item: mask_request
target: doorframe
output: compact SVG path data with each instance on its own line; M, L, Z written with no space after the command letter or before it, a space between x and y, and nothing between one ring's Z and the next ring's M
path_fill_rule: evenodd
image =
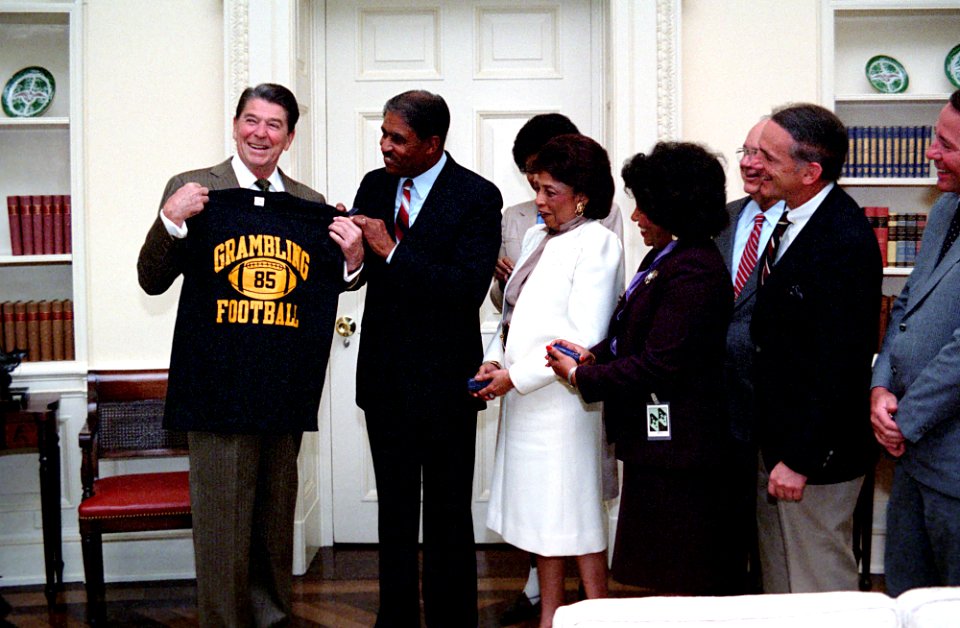
M601 91L605 108L600 127L613 164L619 164L638 151L648 151L657 140L680 138L680 34L681 0L656 0L652 2L627 2L620 0L592 0L597 25L602 25ZM233 153L232 122L236 102L245 87L265 81L292 86L296 94L297 52L301 2L312 2L311 30L318 34L311 44L317 59L322 59L326 0L224 0L223 13L225 154ZM305 556L305 538L319 538L321 547L333 544L330 396L325 395L320 409L318 477L319 531L297 535L294 557ZM317 155L308 173L300 173L292 152L283 153L281 168L315 186L326 180L325 99L319 96L311 106L315 116L313 146ZM626 268L635 267L644 251L636 230L628 229L625 234ZM325 85L324 63L315 63L309 75L316 85ZM629 206L629 200L618 190L616 201L623 207ZM295 564L295 572L302 573L307 566ZM302 529L306 522L300 517L294 524Z

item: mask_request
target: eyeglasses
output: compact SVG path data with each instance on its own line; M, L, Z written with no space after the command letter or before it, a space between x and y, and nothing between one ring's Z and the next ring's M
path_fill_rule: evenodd
M738 160L742 160L745 156L752 158L757 156L760 152L758 148L749 148L745 146L738 148L735 152L737 156Z

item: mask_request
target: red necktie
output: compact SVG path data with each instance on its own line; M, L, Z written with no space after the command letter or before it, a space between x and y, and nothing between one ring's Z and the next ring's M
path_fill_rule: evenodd
M756 265L758 253L758 246L764 219L764 214L760 213L754 217L754 225L742 254L740 262L735 279L734 289L735 299L739 296L749 277L753 271Z
M411 189L414 182L409 178L404 181L402 190L401 201L395 223L395 240L399 243L407 232L409 225L409 211L411 199Z

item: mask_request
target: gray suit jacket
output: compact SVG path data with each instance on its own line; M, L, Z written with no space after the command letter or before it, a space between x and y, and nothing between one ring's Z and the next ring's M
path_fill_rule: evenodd
M752 373L755 348L749 329L756 298L758 277L756 267L734 304L733 314L727 333L724 367L724 390L731 434L737 441L748 443L753 441L755 405ZM716 244L732 277L737 271L732 266L732 261L735 235L739 217L750 200L748 196L727 204L726 208L729 215L729 225L717 236Z
M137 265L139 282L146 294L155 295L164 293L182 271L182 254L184 242L169 235L158 213L141 249ZM171 178L166 185L160 204L161 209L168 198L181 187L187 183L194 182L213 190L220 190L240 187L229 158L213 167L181 173ZM297 197L316 202L325 202L324 196L305 185L290 178L280 170L280 175L287 193Z
M931 210L914 270L894 305L883 345L873 370L872 385L885 387L899 399L895 420L908 442L900 462L903 469L920 483L956 498L960 498L960 243L954 243L939 265L935 263L951 221L957 210L958 194L944 194Z

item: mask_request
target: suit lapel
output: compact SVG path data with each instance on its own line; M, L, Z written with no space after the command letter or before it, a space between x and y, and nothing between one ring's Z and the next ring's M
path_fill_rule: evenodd
M212 179L211 185L207 186L213 189L230 189L239 187L239 183L237 179L231 163L231 159L228 159L213 167L209 170L209 174Z
M834 206L837 202L837 196L841 191L840 186L835 186L816 210L812 214L803 228L794 238L787 249L776 263L770 275L771 280L777 274L778 270L783 273L789 272L797 263L801 264L815 253L821 238L820 234L833 228L829 223L833 220Z
M457 204L444 202L444 198L448 192L453 171L456 165L449 153L447 153L447 162L437 177L427 197L424 201L413 224L409 228L405 237L417 236L422 237L423 233L429 230L436 221L435 213L438 211L437 207L442 207L448 212L456 208ZM391 210L390 215L392 219L393 212ZM392 229L392 220L390 228Z
M745 197L728 205L729 227L718 236L718 247L729 272L733 275L735 270L732 265L732 259L738 223L742 213L751 197Z
M910 293L910 302L908 312L913 310L936 285L940 282L950 269L960 261L960 246L955 243L947 252L939 264L925 271L928 273L925 281L918 282L918 288ZM952 208L945 210L950 214L943 217L942 228L931 241L925 243L926 247L931 245L938 254L944 242L950 224L957 209L956 203ZM919 270L924 271L915 267L914 272Z

